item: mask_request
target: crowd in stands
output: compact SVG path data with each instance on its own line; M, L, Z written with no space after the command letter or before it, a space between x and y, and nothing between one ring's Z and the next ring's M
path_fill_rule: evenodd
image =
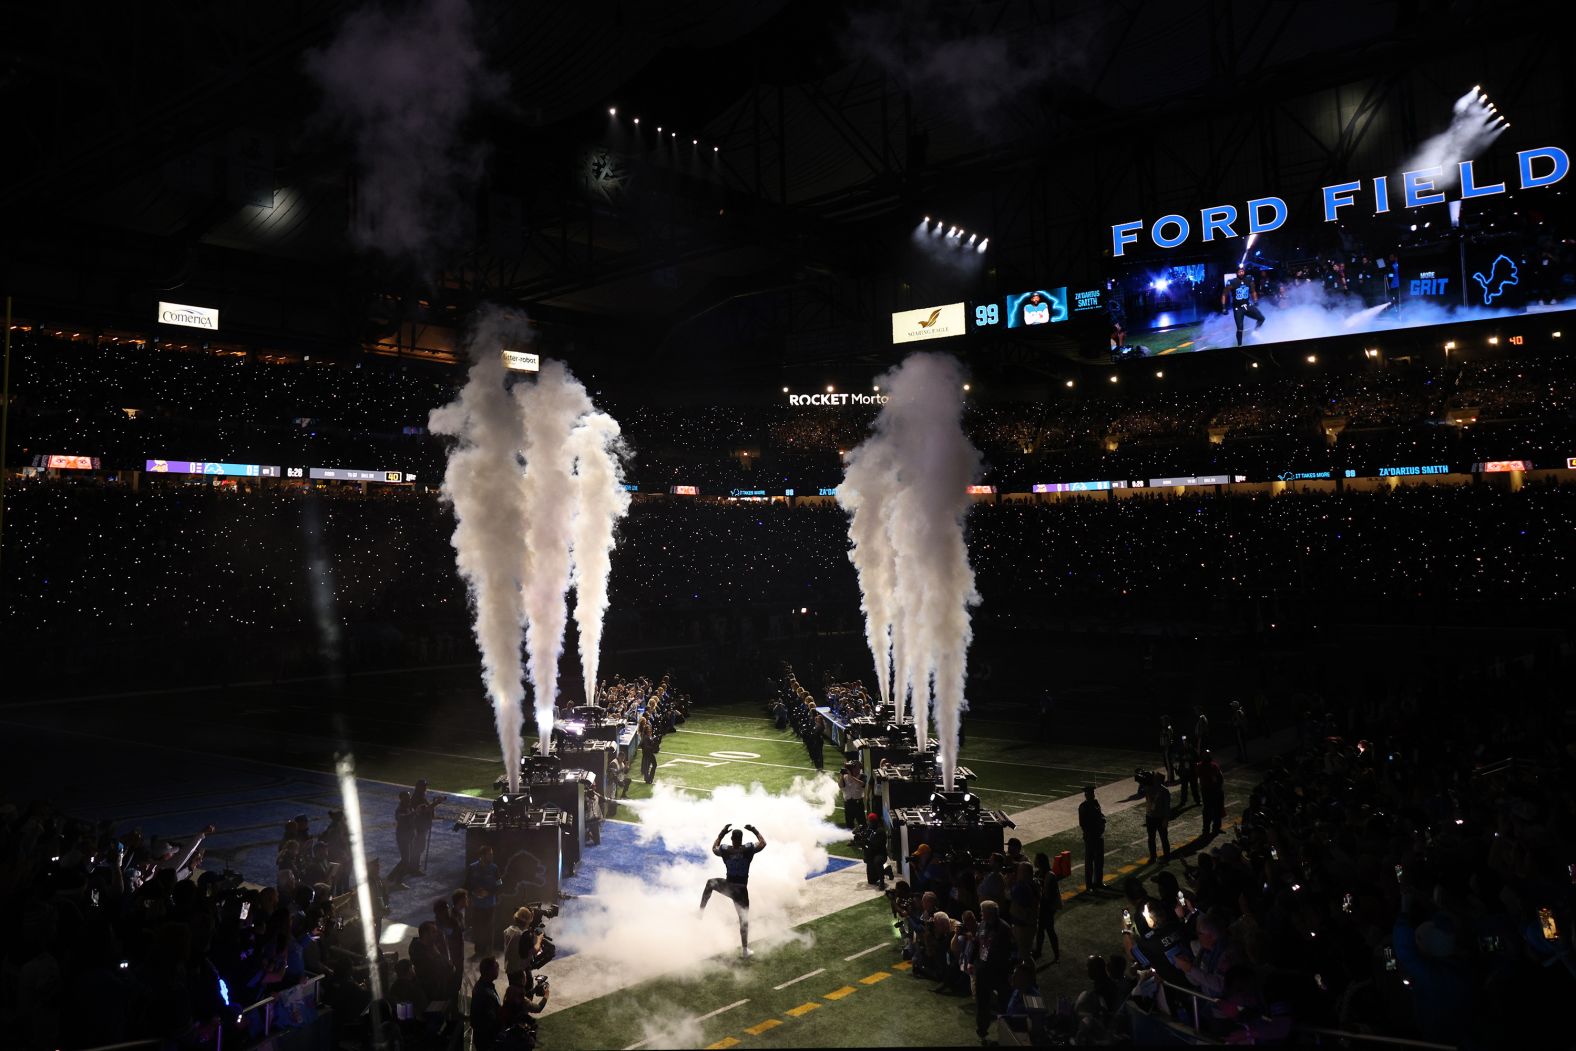
M1570 414L1573 367L1568 358L1528 353L1465 361L1395 362L1293 376L1269 368L1251 379L1184 384L1137 374L1109 389L1059 391L1055 398L1017 403L969 400L964 428L985 457L986 481L1001 485L1169 474L1231 473L1262 477L1284 470L1306 471L1405 463L1420 440L1445 461L1527 458L1563 462L1576 438ZM50 452L98 456L111 470L138 469L148 457L397 470L436 482L445 470L445 440L427 433L429 411L452 400L463 377L460 367L410 361L275 361L264 356L172 349L105 337L35 329L16 333L12 463ZM777 405L656 407L642 400L614 401L602 405L618 419L633 455L628 475L647 492L691 484L715 494L738 489L827 489L841 481L842 455L864 438L873 415ZM1450 408L1477 408L1476 427L1439 427ZM1329 417L1343 417L1347 430L1330 440L1322 424Z
M365 1006L369 996L363 955L358 977L359 929L348 931L332 900L337 863L331 861L344 824L333 819L317 837L293 819L283 842L306 846L305 857L289 862L302 878L289 888L247 889L229 872L204 871L201 842L212 826L182 844L74 819L37 800L27 805L0 804L0 903L6 935L4 999L0 1006L0 1027L18 1048L90 1046L137 1038L159 1038L189 1046L215 1046L221 1029L233 1030L243 1009L320 976L325 982L324 999L337 1005ZM297 1023L315 1011L319 994L289 997Z
M200 487L130 489L35 480L12 487L7 499L7 618L17 640L96 640L89 652L72 651L72 673L157 652L169 630L183 633L183 666L198 667L207 653L231 675L281 674L328 657L348 666L392 662L446 663L468 659L470 630L467 597L452 562L450 511L430 495L339 495L272 488L246 493ZM1516 492L1497 485L1400 487L1395 491L1079 499L1056 503L976 505L968 516L968 543L985 623L1023 626L1059 609L1104 616L1172 600L1202 611L1217 601L1247 599L1328 607L1363 603L1373 613L1410 604L1437 609L1494 602L1530 607L1576 599L1576 571L1565 542L1576 523L1576 487L1528 483ZM736 649L807 632L858 629L857 583L847 556L847 518L834 507L639 501L622 525L612 570L608 646L718 644ZM234 639L270 640L238 654ZM249 667L247 653L266 654L266 665Z
M374 982L350 881L350 837L343 812L330 811L320 830L306 814L288 820L278 843L277 881L267 886L245 883L237 872L205 866L203 843L213 825L177 842L70 817L40 799L23 805L0 801L0 1020L6 1048L43 1049L98 1046L149 1038L173 1047L210 1048L261 1035L265 1005L275 1027L330 1026L332 1040L371 1043L372 1026L383 1027L383 1047L450 1047L468 1007L477 1048L519 1051L535 1046L533 1016L546 1006L547 988L532 972L553 955L543 926L529 908L518 909L495 957L485 911L464 887L436 901L404 958L382 950ZM368 861L375 944L379 943L391 889L376 858ZM482 978L462 996L467 938L473 942ZM502 993L488 982L507 977Z
M1157 1025L1203 1029L1213 1039L1258 1044L1298 1040L1316 1029L1420 1039L1438 1047L1494 1047L1533 1044L1576 979L1570 929L1576 914L1576 880L1567 853L1576 829L1576 815L1566 790L1576 758L1562 705L1563 674L1522 660L1496 679L1466 679L1461 689L1495 696L1494 705L1453 704L1447 718L1432 715L1435 699L1416 685L1399 691L1357 689L1343 702L1305 712L1297 724L1298 747L1276 759L1238 816L1232 839L1202 838L1199 851L1147 881L1130 876L1121 881L1124 932L1121 955L1090 958L1090 987L1076 1005L1084 1042L1161 1039Z

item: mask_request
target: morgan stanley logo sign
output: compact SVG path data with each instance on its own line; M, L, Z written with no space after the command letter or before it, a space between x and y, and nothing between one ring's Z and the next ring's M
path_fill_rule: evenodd
M219 327L219 311L215 308L170 303L160 301L159 306L158 319L161 323L217 331Z

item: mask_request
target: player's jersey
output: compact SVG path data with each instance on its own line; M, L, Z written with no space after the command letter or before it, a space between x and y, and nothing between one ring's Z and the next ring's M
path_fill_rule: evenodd
M1047 324L1050 319L1049 305L1043 301L1039 304L1026 303L1023 309L1023 320L1025 325Z
M738 846L727 845L720 848L719 853L725 865L727 880L732 883L747 884L750 867L754 854L758 852L760 846L753 844L742 844Z
M1252 291L1251 278L1238 278L1231 287L1231 299L1234 305L1241 306L1251 305L1252 299Z

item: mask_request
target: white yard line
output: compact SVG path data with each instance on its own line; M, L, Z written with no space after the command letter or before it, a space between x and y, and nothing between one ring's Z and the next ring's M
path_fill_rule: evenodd
M717 1009L707 1014L698 1017L695 1021L704 1021L733 1009L749 1002L748 997Z
M819 968L815 970L780 984L773 987L773 991L779 991L790 986L821 974L825 972L825 968Z
M844 961L849 962L887 947L892 943L884 942L844 957Z

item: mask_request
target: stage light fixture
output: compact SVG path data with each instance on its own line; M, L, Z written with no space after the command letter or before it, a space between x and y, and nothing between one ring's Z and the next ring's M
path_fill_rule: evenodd
M1109 377L1109 383L1116 383L1120 380L1117 375L1114 374Z
M873 391L877 392L881 391L879 385L873 385Z
M1255 369L1259 368L1259 363L1255 361L1250 363L1250 367Z
M983 253L985 251L989 241L988 236L978 244L977 252Z
M1308 354L1305 360L1310 364L1315 364L1317 361L1317 356L1313 354Z
M692 145L698 145L698 139L692 139Z
M638 126L640 123L640 118L636 116L633 120L633 123Z
M1069 379L1065 381L1065 387L1072 388L1075 384L1075 380Z
M1551 333L1552 338L1558 339L1562 337L1562 332L1557 330Z
M713 148L713 152L715 153L719 152L720 148L720 147L714 145Z
M617 111L615 107L610 107L608 111L610 116L616 116Z
M967 392L971 390L971 385L966 382L963 386L963 391Z
M978 236L977 234L971 234L969 238L967 243L971 245L975 244L977 240Z
M1155 373L1155 377L1158 379L1162 379L1164 376L1164 370L1157 370Z
M831 384L826 387L826 393L834 393L834 388Z
M782 389L783 394L784 393L789 393L790 388L786 386L785 385Z
M1488 338L1489 345L1493 346L1497 346L1499 343L1499 337L1493 336Z
M923 217L923 222L928 225L931 221L931 217L927 215Z

